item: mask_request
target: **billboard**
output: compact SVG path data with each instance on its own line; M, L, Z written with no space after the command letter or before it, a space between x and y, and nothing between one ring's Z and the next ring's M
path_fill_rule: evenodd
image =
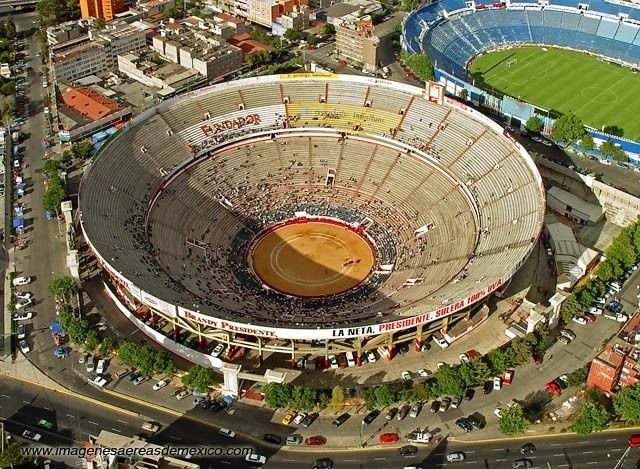
M166 315L170 317L176 317L176 307L169 303L159 299L156 297L140 289L140 301L149 307Z

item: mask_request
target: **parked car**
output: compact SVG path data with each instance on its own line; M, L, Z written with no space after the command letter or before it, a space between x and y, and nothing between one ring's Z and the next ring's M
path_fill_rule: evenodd
M406 371L402 371L404 372L401 372L401 376L402 380L406 382L406 381L410 381L412 378L410 372Z
M268 459L264 456L257 453L250 453L245 457L245 461L251 465L262 465L266 463Z
M33 296L31 292L25 292L16 292L15 295L16 298L22 300L27 300L32 298Z
M53 349L53 354L55 358L57 358L62 359L60 358L65 358L70 355L68 354L70 353L68 348L61 347L57 347Z
M315 412L311 413L309 413L304 419L302 422L302 426L306 428L310 426L319 416L319 414Z
M331 355L328 357L329 365L330 363L330 368L335 369L339 368L339 365L335 355Z
M496 390L501 390L502 386L502 381L501 377L497 377L497 376L493 378L493 389Z
M137 386L146 381L146 377L141 375L140 374L133 382L133 384Z
M376 358L374 352L370 350L366 352L366 356L369 362L372 363L376 362Z
M451 402L451 400L449 397L446 397L442 398L439 408L439 412L444 412L448 410L450 406Z
M486 381L483 386L483 392L485 395L491 393L493 389L493 381Z
M559 332L562 336L567 338L572 341L573 340L575 340L576 336L574 332L568 329L563 329Z
M95 378L89 381L90 383L91 384L99 388L103 388L106 384L107 383L107 379L102 376L98 375Z
M24 309L33 304L33 300L31 299L27 299L25 300L21 300L16 302L15 305L14 305L17 310Z
M20 341L19 342L19 347L22 352L23 353L25 354L30 352L31 350L26 340L22 340Z
M296 416L297 415L295 411L291 411L286 413L282 420L282 424L284 425L288 425L293 421Z
M399 441L399 435L396 433L384 433L379 436L379 441L381 444L390 443L395 443Z
M149 421L144 423L143 423L141 427L142 429L151 433L155 433L160 429L160 425L154 422Z
M227 428L222 427L218 430L218 434L219 434L226 437L227 438L231 439L235 438L236 434L235 432Z
M325 444L326 444L326 438L325 438L321 436L313 436L306 438L304 441L305 445L310 446L321 446Z
M263 440L270 443L274 444L279 445L282 443L282 439L280 436L268 433L263 434Z
M161 380L159 381L153 385L153 390L156 391L157 391L167 386L168 382L165 380Z
M558 342L559 342L564 345L569 345L567 344L571 343L571 339L566 336L562 336L558 338Z
M437 345L443 349L447 348L449 345L449 343L442 337L433 336L433 340Z
M87 373L91 373L94 372L95 368L94 358L92 355L88 355L87 359L85 363L85 366Z
M461 417L455 421L456 426L457 426L462 430L465 432L469 432L473 430L474 428L468 420L467 418Z
M40 419L37 423L38 426L44 428L48 430L52 430L54 426L54 424L52 421L44 419Z
M392 420L396 415L398 413L398 409L394 407L392 408L390 408L386 414L385 417L386 420Z
M463 400L462 396L456 396L451 399L451 408L458 408L461 404Z
M303 412L301 412L297 414L293 421L293 423L297 425L301 424L303 420L307 417L307 414Z
M512 370L506 370L504 373L502 380L503 384L508 385L509 385L512 383L514 374L514 370L510 369Z
M412 457L416 455L419 449L415 446L411 445L405 445L400 448L400 455L406 457Z
M136 379L141 375L140 373L136 371L132 371L127 377L128 381L132 382ZM90 355L89 355L87 359L87 363L89 361ZM174 395L176 394L180 391L176 391Z
M16 332L18 340L25 339L26 335L26 326L23 324L19 324L17 327Z
M413 404L410 409L409 416L412 418L417 418L422 408L422 404L418 402L417 402Z
M410 406L408 405L403 405L399 410L399 411L396 416L396 420L404 420L409 413L410 409Z
M434 400L431 404L430 408L430 412L433 413L435 413L439 411L440 407L440 401L436 400Z
M175 394L175 398L178 400L181 400L187 397L190 393L186 390L180 390Z
M344 413L334 419L332 423L335 427L339 427L343 424L350 418L350 414L348 413Z
M216 346L211 353L211 356L214 357L218 357L223 353L225 349L225 345L223 344L217 344Z
M479 417L478 414L473 414L466 417L466 418L468 422L472 425L472 427L479 430L484 428L486 425L484 419Z
M364 425L368 425L372 423L379 415L380 411L376 409L375 409L371 411L363 418L362 422Z
M96 371L97 374L103 374L105 370L106 363L104 359L100 359L97 364Z
M459 356L459 361L460 359L461 364L469 363L470 361L470 360L469 356L465 353L461 353Z
M573 322L574 322L580 325L585 325L587 324L587 320L583 317L581 316L577 316L572 318Z
M31 281L31 277L27 276L20 276L13 279L13 286L21 286L29 284Z
M292 435L288 435L286 439L285 444L291 446L295 446L300 445L303 441L303 436L299 434L290 434Z
M420 377L425 378L429 378L427 377L431 376L431 373L430 373L425 369L421 369L417 371L417 373Z
M465 401L471 401L473 398L475 394L475 390L472 388L468 388L465 393L464 398Z
M31 312L16 312L13 317L14 321L24 321L29 320L33 318L33 313Z
M584 313L582 317L588 322L588 323L595 322L597 318L596 315L595 315L588 312Z

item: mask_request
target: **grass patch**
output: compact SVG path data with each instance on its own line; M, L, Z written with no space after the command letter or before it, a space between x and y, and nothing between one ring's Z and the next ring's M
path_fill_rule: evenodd
M616 126L624 130L624 137L640 141L640 121L637 117L637 111L640 107L640 77L637 73L625 68L602 61L588 54L560 49L536 47L518 47L511 49L493 52L478 57L470 66L470 72L475 79L476 85L515 97L540 107L561 113L572 111L576 114L587 124L599 129L603 126Z

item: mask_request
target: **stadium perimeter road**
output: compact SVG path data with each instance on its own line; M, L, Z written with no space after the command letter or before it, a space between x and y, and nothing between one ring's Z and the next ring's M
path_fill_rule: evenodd
M395 468L418 462L429 468L459 466L445 462L446 453L462 450L466 456L466 467L499 468L509 467L511 461L520 458L519 451L522 444L533 441L538 450L530 457L535 467L580 468L584 467L611 468L626 450L628 436L632 431L610 432L588 436L566 435L555 435L505 440L470 442L443 441L439 446L421 445L415 457L401 457L397 446L366 451L354 450L320 450L313 453L286 451L278 452L276 447L261 446L238 438L230 440L220 436L209 428L190 421L180 420L163 426L162 430L151 441L162 445L208 447L250 447L270 458L264 468L308 468L316 458L329 456L342 469L374 468L378 469ZM143 421L155 418L126 415L107 408L88 406L81 399L10 380L0 382L0 416L5 423L5 431L19 436L26 428L42 435L41 443L50 446L77 446L91 435L96 436L101 429L126 435L139 433ZM248 468L242 458L226 456L196 460L203 467ZM37 423L41 418L57 422L52 431L38 427ZM625 461L631 464L640 454L637 449L629 453ZM75 466L78 461L71 458L64 458L67 464ZM156 415L156 421L163 422L163 415ZM184 435L190 435L188 442Z

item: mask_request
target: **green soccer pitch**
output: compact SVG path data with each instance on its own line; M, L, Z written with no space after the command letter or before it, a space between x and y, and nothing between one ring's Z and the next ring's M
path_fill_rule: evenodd
M494 89L542 108L554 110L564 113L572 111L576 114L587 124L599 129L603 126L616 126L624 130L624 137L640 141L640 75L628 69L602 61L588 54L558 49L538 47L518 47L510 49L488 53L475 59L470 66L470 72L475 78L476 85L479 85L478 75L482 76L485 89Z

